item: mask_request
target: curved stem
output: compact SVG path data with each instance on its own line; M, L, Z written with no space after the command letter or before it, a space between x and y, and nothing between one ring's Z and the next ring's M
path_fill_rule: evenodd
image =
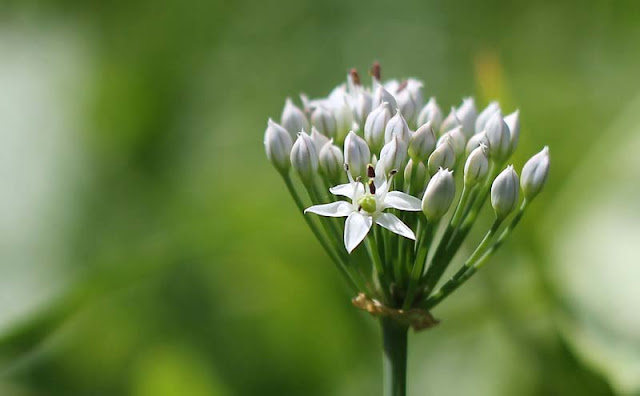
M351 290L356 294L361 290L366 290L357 282L355 280L348 270L345 262L339 255L335 253L318 227L309 217L304 215L304 205L293 185L291 178L288 174L282 174L283 179L287 187L297 206L305 221L326 252L338 268L346 280Z
M389 318L381 318L380 321L382 334L383 352L383 396L406 396L406 391L407 346L408 330L409 328Z

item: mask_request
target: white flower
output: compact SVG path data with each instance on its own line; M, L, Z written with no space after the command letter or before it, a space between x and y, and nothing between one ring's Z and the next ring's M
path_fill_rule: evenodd
M379 225L399 235L415 240L415 235L411 229L393 214L383 212L387 207L405 211L421 211L421 203L419 199L399 191L389 191L392 179L380 178L374 183L375 176L371 167L369 171L371 177L368 186L359 181L355 181L349 172L347 172L350 183L339 185L330 189L331 193L337 196L344 196L351 199L351 203L344 201L339 201L331 203L312 206L303 211L329 217L347 217L345 224L344 242L346 250L351 253L366 237L374 222Z

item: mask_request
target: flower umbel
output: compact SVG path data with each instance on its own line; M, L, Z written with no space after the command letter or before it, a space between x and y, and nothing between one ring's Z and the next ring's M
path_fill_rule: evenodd
M352 290L373 303L363 305L381 307L375 314L390 315L401 325L419 327L434 320L416 320L416 311L425 315L471 277L495 252L512 232L533 200L538 196L547 180L549 168L549 151L547 147L527 162L519 177L513 165L506 166L518 145L522 115L519 110L504 112L496 100L481 109L473 98L464 98L458 107L451 107L446 117L433 96L425 103L423 92L425 84L415 79L382 81L380 65L376 63L371 70L371 84L365 85L355 68L349 71L346 82L333 89L326 97L311 99L303 94L301 107L287 99L280 124L269 120L264 142L268 158L282 176L305 220L331 259L342 273ZM440 282L447 268L453 265L462 244L469 242L472 228L477 226L480 212L488 206L488 200L497 216L471 255L462 262L454 276L444 283ZM366 244L366 254L352 254ZM294 183L291 176L296 174L301 183Z

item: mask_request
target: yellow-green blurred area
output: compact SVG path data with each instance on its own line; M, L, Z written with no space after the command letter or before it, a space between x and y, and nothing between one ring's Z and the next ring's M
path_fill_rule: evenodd
M354 65L363 72L374 59L382 62L383 78L417 77L425 82L425 97L436 96L444 111L472 94L480 107L497 98L506 112L521 109L521 144L513 160L518 171L527 158L549 144L552 162L549 183L508 243L481 273L432 312L442 323L435 329L409 336L409 395L581 395L634 394L640 393L640 118L640 6L634 1L299 1L203 0L65 1L3 0L0 4L0 395L131 395L136 396L213 395L378 395L381 381L380 342L376 320L352 307L346 286L302 220L279 177L264 156L262 140L268 117L278 118L286 97L326 95ZM492 220L488 210L468 241L477 243Z

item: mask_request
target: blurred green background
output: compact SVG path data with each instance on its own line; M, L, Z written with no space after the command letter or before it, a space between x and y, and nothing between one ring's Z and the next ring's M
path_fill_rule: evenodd
M635 1L317 1L178 0L80 1L3 0L0 4L0 395L376 395L380 390L380 340L375 320L350 306L350 294L300 217L278 176L266 160L261 142L268 117L278 118L285 99L302 91L313 97L327 94L353 65L364 71L374 59L382 62L383 77L415 77L425 81L425 96L435 95L443 109L459 104L463 96L473 95L480 107L497 98L506 110L521 109L522 139L514 161L517 167L547 143L551 148L552 166L549 183L513 237L482 273L433 312L443 323L435 329L410 336L409 395L572 395L640 394L640 155L640 8Z

